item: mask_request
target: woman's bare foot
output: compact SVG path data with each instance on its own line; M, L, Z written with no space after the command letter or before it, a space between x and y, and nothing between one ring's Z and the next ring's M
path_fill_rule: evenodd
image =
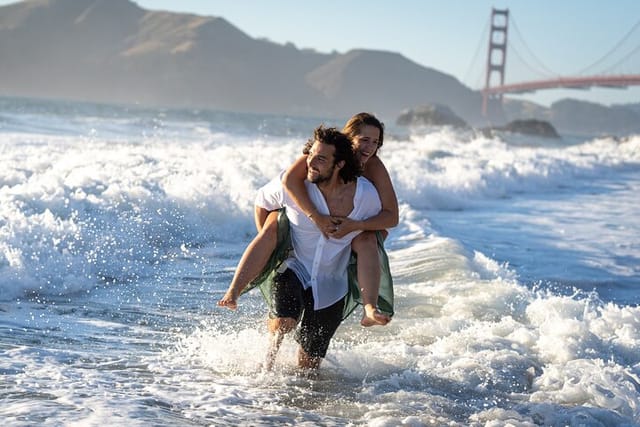
M364 312L361 321L361 325L365 327L373 326L378 325L385 325L389 323L391 319L390 317L380 312L377 308L370 304L367 304L364 308Z
M218 306L222 307L226 307L230 309L235 310L237 309L237 300L238 296L236 292L231 289L229 289L225 294L217 303Z

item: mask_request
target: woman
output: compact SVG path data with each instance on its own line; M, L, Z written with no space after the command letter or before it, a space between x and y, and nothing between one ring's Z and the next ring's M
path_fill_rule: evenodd
M398 207L397 200L389 174L384 165L377 155L379 148L383 145L384 133L384 126L374 115L367 113L359 113L351 118L342 130L352 141L363 168L363 175L373 183L380 196L382 208L379 214L364 221L354 221L345 217L333 217L320 214L309 198L304 183L307 173L306 156L299 157L285 174L283 180L284 187L295 202L326 236L339 238L355 230L363 230L352 242L352 249L357 255L357 281L364 312L361 322L362 326L383 325L389 322L391 313L381 313L377 306L381 273L381 266L378 246L386 234L385 229L396 226L398 222ZM257 277L263 269L276 247L278 232L278 212L272 212L267 217L264 213L256 211L255 220L258 234L250 244L242 257L228 291L218 304L233 309L237 308L237 298L246 285Z

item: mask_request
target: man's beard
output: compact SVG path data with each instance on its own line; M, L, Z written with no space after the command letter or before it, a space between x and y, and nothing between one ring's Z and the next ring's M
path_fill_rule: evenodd
M330 168L332 169L328 170L326 174L319 174L314 177L315 178L309 179L310 182L314 184L318 184L329 181L331 178L335 169L335 164Z

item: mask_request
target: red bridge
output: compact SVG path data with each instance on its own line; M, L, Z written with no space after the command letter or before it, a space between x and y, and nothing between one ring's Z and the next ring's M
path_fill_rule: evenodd
M561 78L546 80L542 80L508 84L499 86L484 88L483 93L490 95L508 93L523 93L530 92L542 89L563 88L580 89L587 89L593 86L616 88L624 88L634 85L640 85L640 75L615 75L612 76L574 77Z
M634 85L640 85L640 74L608 75L573 77L561 77L550 79L507 84L504 83L507 48L507 37L509 17L509 10L492 9L491 20L491 29L486 70L486 77L485 86L482 92L483 96L482 111L483 115L487 118L490 101L496 102L501 106L503 93L524 93L544 89L564 88L577 89L586 89L593 87L624 88ZM497 72L500 84L491 86L492 78Z

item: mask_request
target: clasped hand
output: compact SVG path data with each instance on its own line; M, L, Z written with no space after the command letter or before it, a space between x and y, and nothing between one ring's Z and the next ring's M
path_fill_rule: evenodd
M330 237L338 239L343 237L353 231L357 230L356 223L355 221L349 218L323 215L319 215L317 218L313 218L315 225L321 230L325 237Z

